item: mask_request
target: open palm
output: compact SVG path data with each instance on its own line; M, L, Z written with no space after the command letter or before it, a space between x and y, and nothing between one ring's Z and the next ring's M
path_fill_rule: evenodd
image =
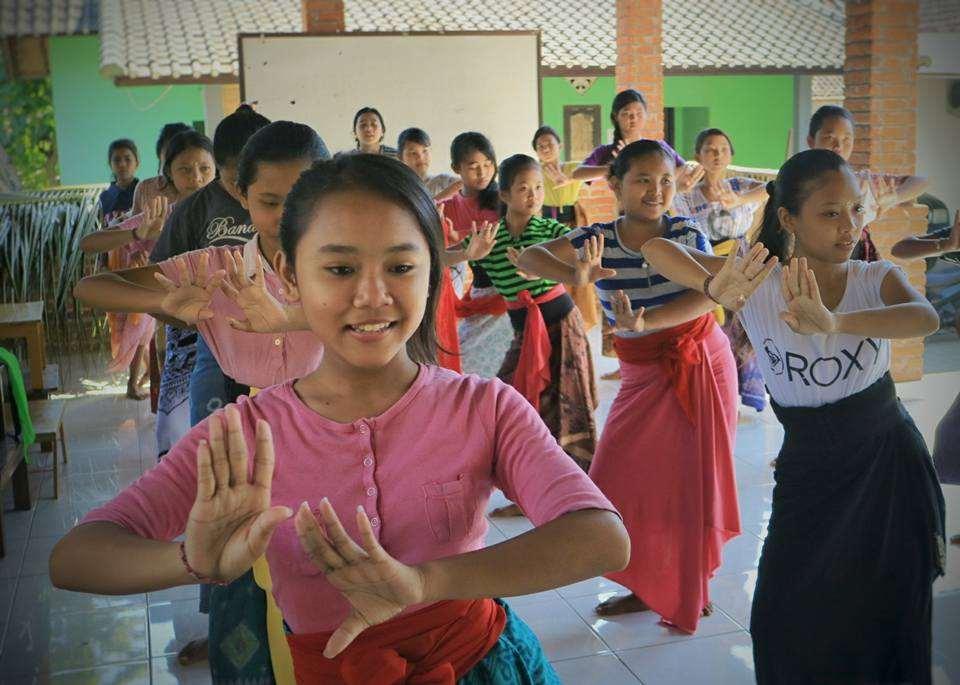
M346 532L328 500L324 498L320 506L323 527L319 524L307 505L302 505L295 517L296 530L303 548L312 561L323 570L326 578L351 603L352 611L331 636L323 653L329 659L340 653L366 628L386 621L403 611L406 607L424 601L424 578L419 569L401 563L388 554L378 542L365 512L358 507L356 517L361 543L357 544Z
M194 324L211 318L215 315L209 305L216 290L218 290L225 274L222 270L209 274L209 257L206 252L200 256L196 274L191 274L185 258L181 257L175 259L179 282L176 283L161 273L157 272L154 276L167 292L161 303L161 307L164 313L188 324Z
M285 307L267 290L262 255L257 251L255 271L252 276L247 274L242 254L239 250L231 250L225 258L226 274L221 286L224 293L242 309L245 319L241 320L229 319L231 327L248 332L280 332L286 329L288 322Z
M575 273L572 285L583 286L606 278L610 278L616 275L616 271L602 266L602 260L604 249L604 237L602 233L596 236L592 236L586 240L577 254L577 260L574 264Z
M775 256L768 259L769 251L762 244L758 243L753 246L748 254L742 257L738 256L736 249L731 250L722 268L709 283L707 295L730 311L739 311L749 298L766 279L777 265L778 261Z
M808 268L806 258L794 259L782 269L781 275L783 296L787 304L787 310L780 313L780 318L795 332L802 335L827 334L834 332L836 328L836 317L823 304L814 272Z
M271 487L274 465L274 454L271 431L266 421L258 420L252 479L248 474L248 452L239 413L234 405L228 405L226 409L211 416L208 422L209 439L200 443L197 450L197 495L186 526L185 551L190 565L200 575L215 580L230 581L245 573L264 552L276 527L293 514L288 507L271 507Z

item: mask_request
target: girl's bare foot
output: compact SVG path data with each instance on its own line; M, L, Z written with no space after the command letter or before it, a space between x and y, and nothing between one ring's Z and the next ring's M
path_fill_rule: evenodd
M602 375L601 376L601 380L621 380L621 374L619 368L615 370Z
M128 383L127 387L126 396L127 398L139 401L145 399L149 396L149 393L142 390L140 386L131 379Z
M711 616L714 612L714 607L712 602L707 602L702 611L701 616L706 617Z
M498 517L502 518L511 517L523 517L525 515L521 509L517 504L512 503L508 505L494 509L490 514L491 517Z
M950 543L956 545L960 545L960 534L955 534L957 535L953 535L950 539Z
M193 640L186 644L179 652L177 658L179 665L186 666L208 660L208 638Z
M595 607L595 614L602 616L609 616L646 611L650 609L639 597L632 593L624 596L617 596L607 599Z

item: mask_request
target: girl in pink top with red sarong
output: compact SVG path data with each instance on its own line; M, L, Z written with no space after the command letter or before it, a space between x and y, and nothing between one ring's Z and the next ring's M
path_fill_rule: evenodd
M79 248L86 253L108 253L107 266L112 271L133 269L147 265L150 253L173 206L166 195L159 195L139 213L82 238ZM130 371L126 395L132 399L145 399L142 388L148 377L141 372L145 350L154 333L155 319L138 311L129 313L110 311L107 316L110 324L112 360L107 370L112 373L127 367ZM183 199L213 180L215 173L212 144L207 137L191 129L173 136L169 145L170 156L164 159L163 173L169 187L176 190L174 202Z
M504 383L436 368L434 314L440 282L442 241L439 216L429 195L411 169L383 155L353 155L318 164L302 175L286 200L280 234L283 250L274 262L286 295L325 348L317 370L212 415L172 449L164 461L62 539L50 557L53 584L79 591L126 594L197 582L226 582L244 573L265 551L275 583L273 592L287 620L297 682L400 683L412 678L437 683L558 683L531 633L505 604L488 598L537 592L621 567L627 560L627 535L607 499L562 452L527 402ZM518 538L484 549L485 506L494 487L501 487L522 504L539 527Z

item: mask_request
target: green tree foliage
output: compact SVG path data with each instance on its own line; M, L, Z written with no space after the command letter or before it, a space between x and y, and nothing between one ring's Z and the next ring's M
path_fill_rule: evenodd
M54 114L50 79L10 80L0 82L0 143L6 151L18 173L23 189L41 189L57 185L59 181Z

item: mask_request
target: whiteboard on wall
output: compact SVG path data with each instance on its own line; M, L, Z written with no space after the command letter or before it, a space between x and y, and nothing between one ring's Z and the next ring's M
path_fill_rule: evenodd
M354 33L323 35L289 34L240 34L239 41L241 99L272 120L286 119L309 124L322 136L331 152L355 148L351 122L357 110L367 105L379 109L386 122L385 144L395 147L398 134L406 127L424 128L432 139L432 173L449 170L449 145L455 135L466 130L480 131L490 137L500 160L513 153L533 154L530 141L541 120L540 99L540 35L538 31L509 32L394 33Z

